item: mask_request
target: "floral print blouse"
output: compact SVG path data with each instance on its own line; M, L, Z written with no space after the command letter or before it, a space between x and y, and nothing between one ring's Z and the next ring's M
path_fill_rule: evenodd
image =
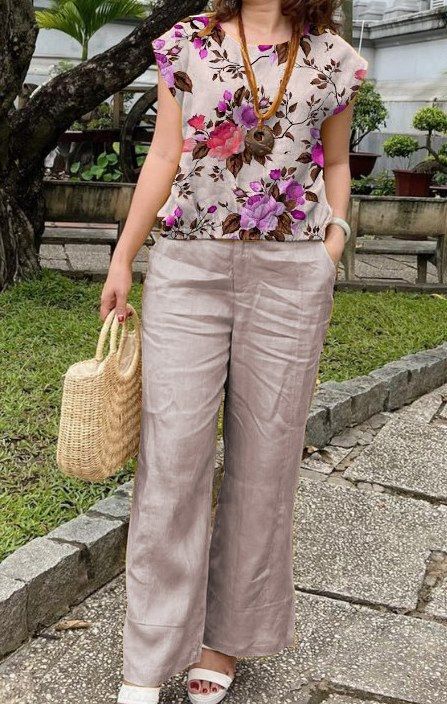
M266 121L276 135L273 151L265 156L254 155L245 143L246 133L257 123L251 94L246 77L239 42L217 24L209 35L201 37L197 34L210 20L208 13L183 19L151 43L161 76L182 109L183 150L170 195L158 214L162 224L161 236L178 239L211 239L220 238L295 241L325 238L325 230L333 211L327 200L323 176L324 156L320 133L321 125L325 118L342 111L355 96L367 72L368 62L345 40L335 32L308 24L301 39L297 59L282 102L275 116ZM290 42L275 45L249 45L248 50L259 88L262 110L266 109L275 97L287 58Z

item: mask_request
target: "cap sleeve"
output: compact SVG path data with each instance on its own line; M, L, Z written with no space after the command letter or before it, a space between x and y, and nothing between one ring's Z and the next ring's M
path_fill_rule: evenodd
M344 50L339 60L335 62L335 69L332 77L334 86L334 97L335 101L332 114L336 114L343 111L354 99L367 75L368 69L368 61L363 57L347 42L343 42L344 46Z
M180 107L182 107L185 93L191 93L193 88L192 80L188 72L188 56L189 40L184 23L180 22L169 29L151 42L154 53L155 60L160 72L161 77L165 82Z

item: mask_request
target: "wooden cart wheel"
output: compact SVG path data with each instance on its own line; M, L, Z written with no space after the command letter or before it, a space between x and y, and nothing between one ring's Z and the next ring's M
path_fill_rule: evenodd
M157 85L146 92L138 99L129 112L127 116L121 132L120 145L120 163L124 181L132 183L137 181L141 168L138 162L140 157L145 155L138 154L138 147L146 147L150 146L154 133L156 117Z

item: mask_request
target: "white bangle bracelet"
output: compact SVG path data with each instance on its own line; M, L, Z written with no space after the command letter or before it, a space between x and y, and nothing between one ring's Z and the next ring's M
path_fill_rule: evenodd
M348 222L342 218L338 216L332 216L331 221L330 219L329 224L334 223L339 225L343 228L345 235L345 243L348 241L351 235L351 230L350 226Z

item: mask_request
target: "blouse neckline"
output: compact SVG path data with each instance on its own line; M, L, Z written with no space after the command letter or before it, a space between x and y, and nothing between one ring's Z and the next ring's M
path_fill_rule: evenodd
M247 44L248 50L257 50L262 53L269 50L273 49L278 50L278 48L287 47L287 49L291 42L290 39L284 42L273 44ZM225 31L220 22L216 25L218 26L224 38L231 41L235 46L241 49L241 45L240 41Z

